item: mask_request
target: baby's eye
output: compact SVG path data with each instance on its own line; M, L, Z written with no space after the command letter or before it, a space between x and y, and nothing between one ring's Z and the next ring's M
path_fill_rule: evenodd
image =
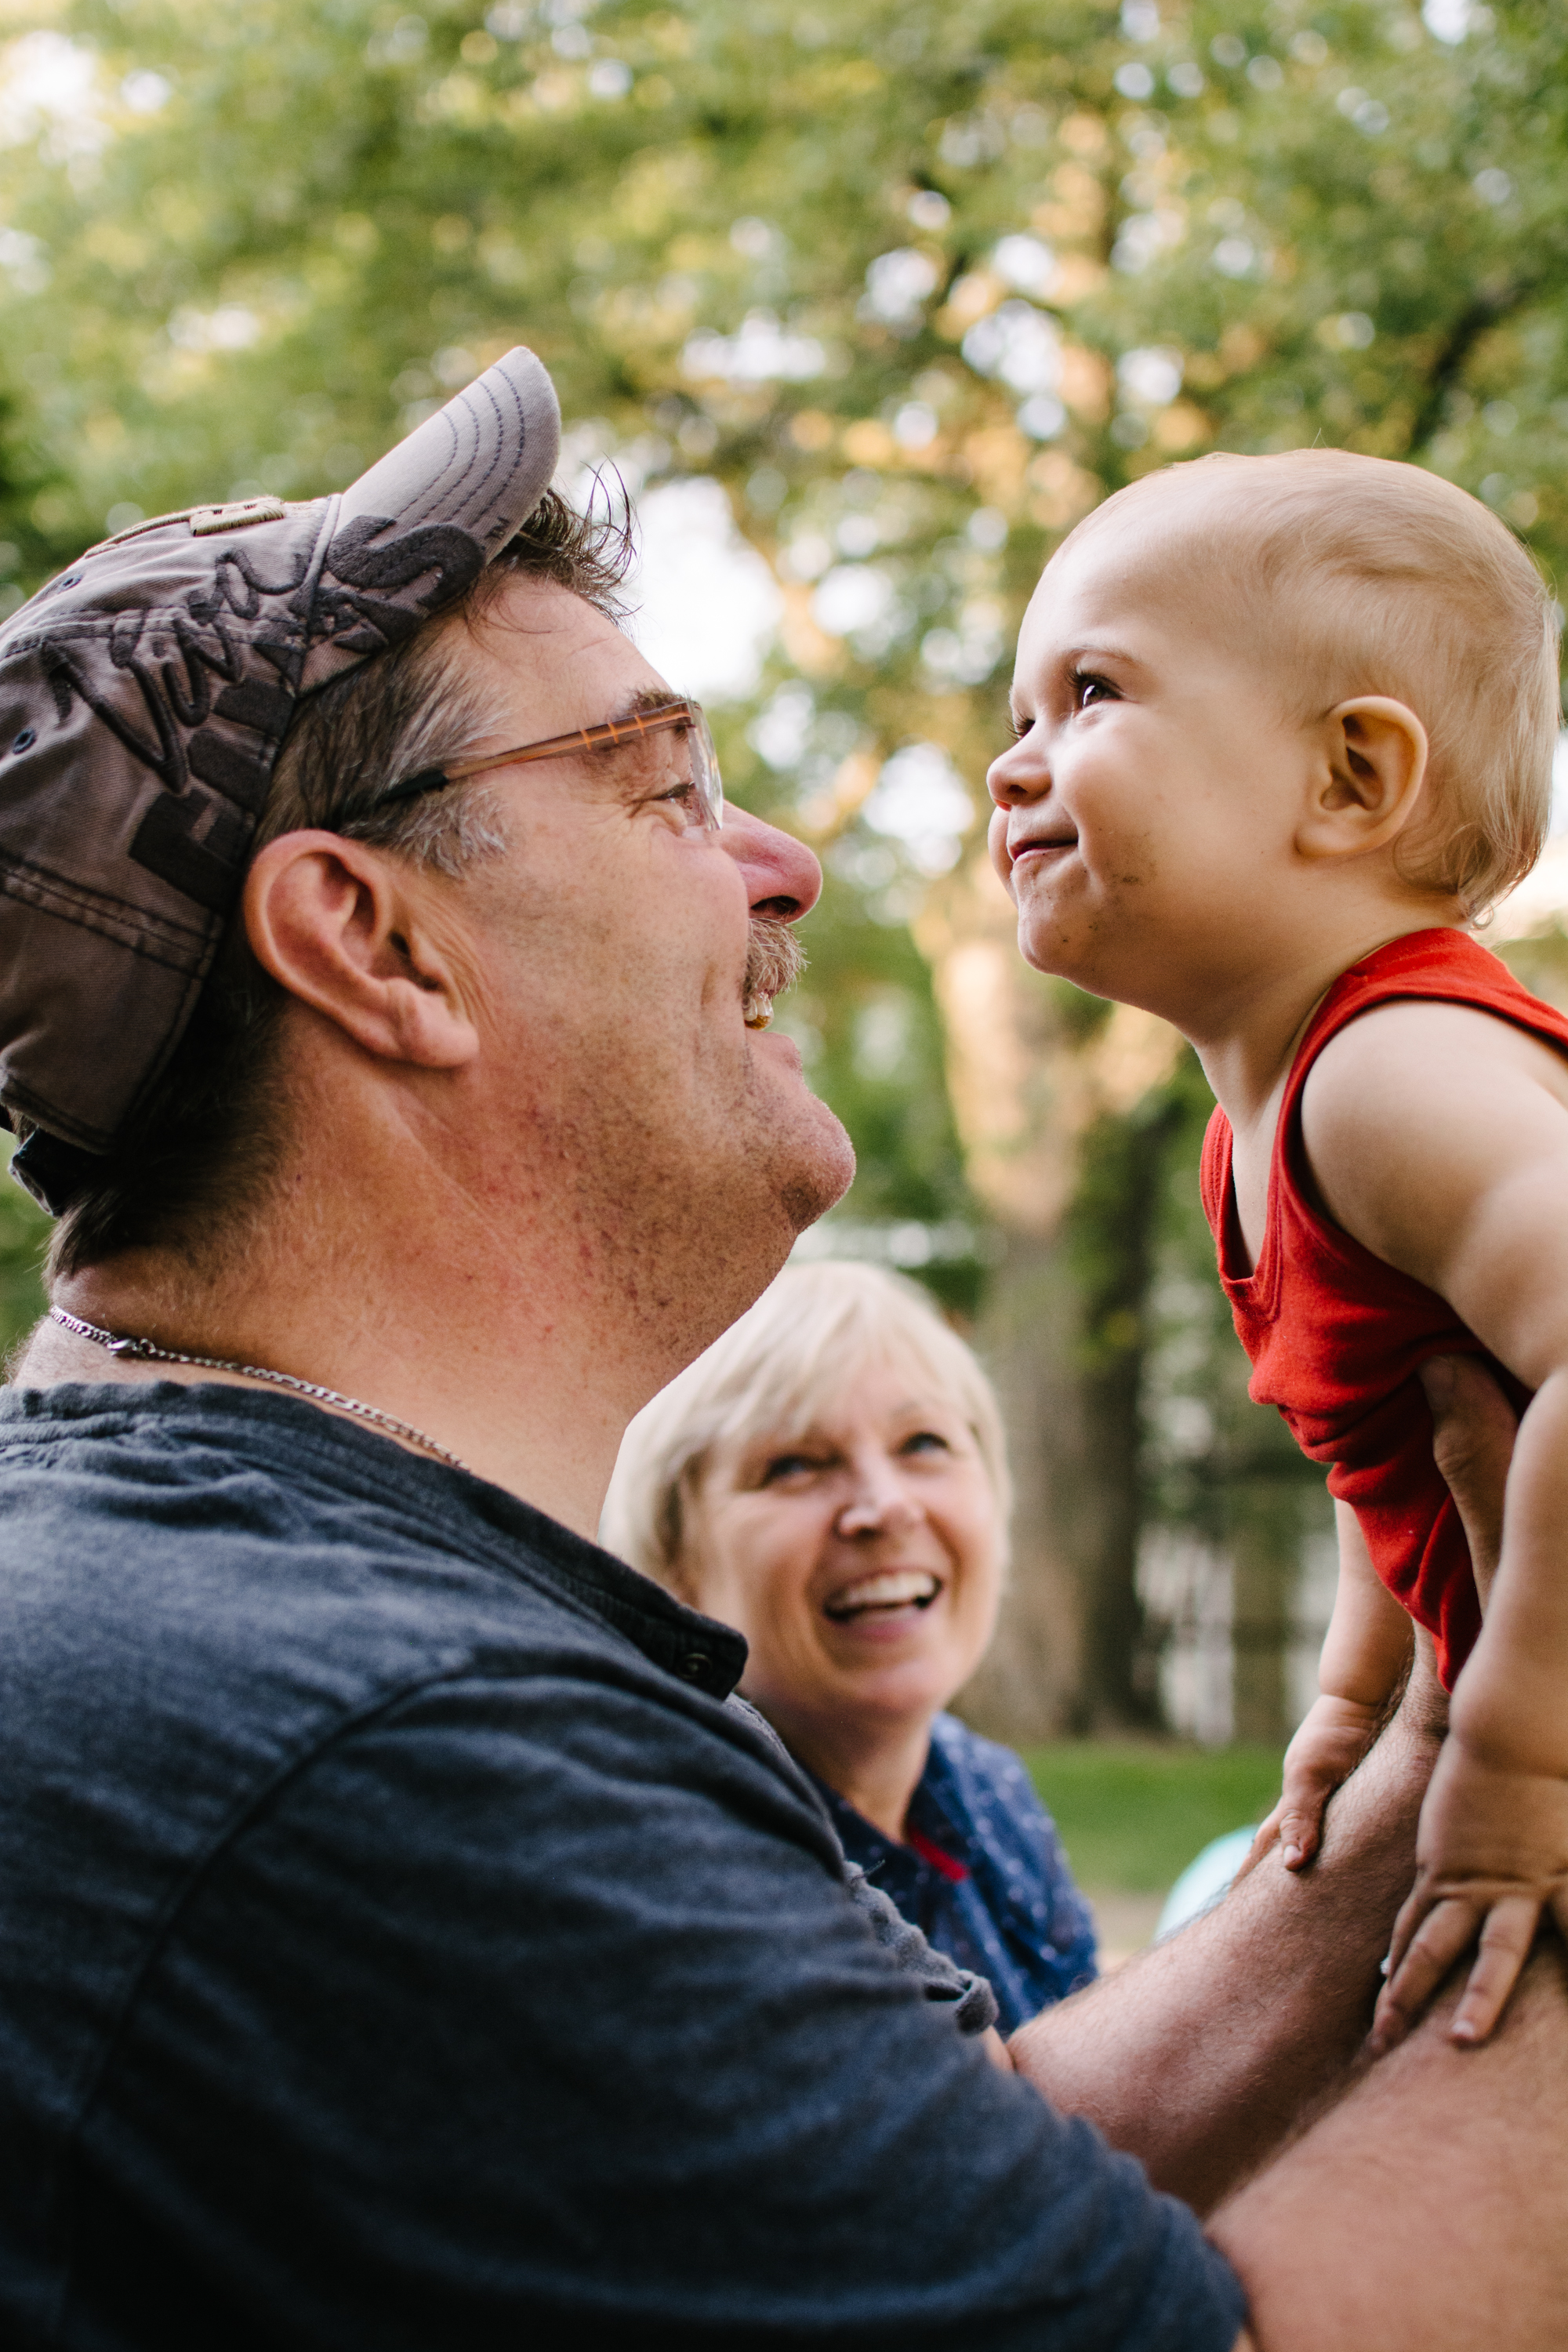
M1009 710L1009 725L1013 740L1016 743L1030 731L1035 722L1033 719L1023 716L1015 710Z
M1110 681L1100 675L1081 670L1074 670L1070 678L1074 709L1082 709L1101 702L1119 698L1117 690Z

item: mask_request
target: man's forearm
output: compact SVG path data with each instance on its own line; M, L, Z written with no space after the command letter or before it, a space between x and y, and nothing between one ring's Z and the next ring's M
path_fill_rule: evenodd
M1305 1873L1293 1876L1271 1850L1215 1911L1111 1979L1024 2027L1009 2044L1016 2066L1055 2105L1092 2119L1113 2144L1141 2158L1155 2181L1205 2212L1253 2170L1344 2073L1364 2039L1394 1916L1412 1882L1416 1817L1438 1745L1441 1705L1420 1664L1404 1707L1361 1767L1331 1802L1321 1858Z
M1435 2014L1391 2056L1366 2064L1346 2096L1213 2217L1211 2233L1234 2263L1248 2293L1251 2329L1260 2352L1561 2352L1568 2329L1568 2237L1561 2220L1568 2200L1568 1998L1561 1943L1549 1937L1535 1955L1494 2039L1477 2050L1455 2049L1447 2034L1461 1974Z

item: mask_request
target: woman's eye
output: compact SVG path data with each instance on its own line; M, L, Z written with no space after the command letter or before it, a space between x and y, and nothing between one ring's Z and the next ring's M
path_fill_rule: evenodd
M816 1458L799 1453L788 1453L773 1457L767 1463L759 1484L764 1487L805 1474L813 1473L824 1466Z
M952 1449L947 1440L935 1431L921 1431L913 1433L904 1441L899 1451L905 1455L933 1453L949 1454Z

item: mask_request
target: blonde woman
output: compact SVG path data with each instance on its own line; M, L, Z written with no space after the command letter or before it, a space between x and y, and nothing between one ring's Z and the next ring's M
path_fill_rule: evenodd
M1006 1556L1009 1486L997 1402L975 1358L913 1284L864 1265L827 1262L788 1267L751 1310L635 1419L623 1444L600 1532L605 1545L692 1605L742 1631L751 1650L742 1688L816 1783L847 1852L940 1950L992 1981L1005 2032L1095 1977L1094 1929L1020 1760L943 1711L981 1660L994 1631Z

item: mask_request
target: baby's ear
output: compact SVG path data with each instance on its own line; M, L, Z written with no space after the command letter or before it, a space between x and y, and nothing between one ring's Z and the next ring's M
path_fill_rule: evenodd
M1428 761L1428 740L1423 723L1408 707L1390 698L1366 695L1341 703L1321 722L1321 756L1314 764L1309 798L1295 840L1300 854L1315 860L1358 856L1390 845L1407 828L1415 812Z

